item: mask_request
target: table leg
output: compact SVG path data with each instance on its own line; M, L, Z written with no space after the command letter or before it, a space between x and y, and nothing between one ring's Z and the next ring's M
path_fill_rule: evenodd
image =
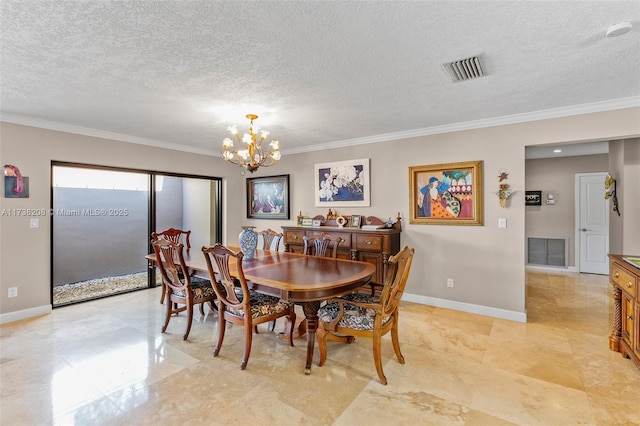
M302 305L306 320L307 326L307 354L306 359L305 374L308 375L311 373L311 368L313 356L315 339L316 332L318 321L318 313L321 303L320 301L309 301L311 302L306 302Z

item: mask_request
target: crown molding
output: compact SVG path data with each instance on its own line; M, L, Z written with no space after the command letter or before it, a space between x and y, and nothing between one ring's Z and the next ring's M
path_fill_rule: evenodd
M417 137L426 136L505 125L557 118L629 108L640 107L640 96L613 100L538 111L491 118L411 130L332 142L311 147L290 148L282 151L283 155L316 151L321 150L397 140Z
M152 139L144 138L113 132L106 131L74 125L12 114L0 113L0 121L16 124L59 131L68 133L113 140L162 148L204 155L215 156L211 151L199 148Z
M640 97L631 97L599 102L511 115L411 130L337 141L305 147L283 149L282 154L294 154L301 153L397 140L491 127L564 117L636 107L640 107ZM0 113L0 121L88 136L139 144L180 151L197 154L221 157L221 154L204 149L152 139L144 138L123 134L18 115L4 113Z

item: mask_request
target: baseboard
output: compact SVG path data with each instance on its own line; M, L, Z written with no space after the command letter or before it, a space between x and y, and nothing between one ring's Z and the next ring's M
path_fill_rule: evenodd
M526 312L518 312L472 304L424 296L412 294L409 294L405 292L401 300L422 304L439 307L497 318L524 323L526 323L527 319Z
M563 267L558 267L539 265L532 265L529 264L525 265L526 269L531 270L544 271L552 273L577 273L578 271L575 266Z
M45 306L36 307L23 310L0 314L0 324L4 324L12 322L26 319L49 314L52 312L52 305L43 305Z

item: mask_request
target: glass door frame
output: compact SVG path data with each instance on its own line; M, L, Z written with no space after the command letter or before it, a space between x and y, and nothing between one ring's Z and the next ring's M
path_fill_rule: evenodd
M217 242L221 242L223 238L222 213L223 209L222 178L220 177L162 171L146 169L118 167L84 163L70 162L52 160L50 167L50 211L53 211L54 205L54 192L53 171L55 166L108 171L148 174L148 191L147 189L148 206L147 235L149 236L148 241L148 253L152 252L151 239L151 233L155 231L156 223L156 180L157 176L165 176L181 178L198 179L208 180L216 185L215 198L210 201L216 206L215 219L213 225ZM54 260L54 238L53 215L50 215L50 300L53 307ZM155 268L148 269L148 288L156 287L155 280Z

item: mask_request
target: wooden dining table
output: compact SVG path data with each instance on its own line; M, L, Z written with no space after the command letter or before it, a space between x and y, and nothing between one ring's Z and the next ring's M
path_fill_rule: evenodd
M313 356L319 309L322 301L351 292L368 283L377 270L374 265L366 262L320 257L277 251L257 250L254 260L242 260L243 271L249 288L256 291L278 297L285 301L301 304L305 316L307 327L307 346L305 374L310 374ZM186 267L200 275L208 273L204 255L200 250L190 249L184 253ZM156 261L155 254L146 255L150 269ZM236 263L234 258L230 263L231 274L237 273Z

